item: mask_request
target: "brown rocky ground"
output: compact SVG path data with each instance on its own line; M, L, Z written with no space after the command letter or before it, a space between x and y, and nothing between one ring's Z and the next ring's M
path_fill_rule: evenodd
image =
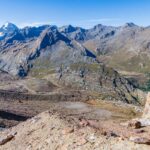
M90 126L91 123L86 124L85 120L72 119L72 118L64 116L64 117L57 113L49 112L51 111L47 111L42 113L37 116L30 119L25 122L21 123L15 127L9 129L1 132L1 138L10 137L12 134L12 138L6 143L0 147L1 150L23 150L21 149L30 150L74 150L74 149L78 150L82 149L91 150L105 149L103 150L149 150L150 146L144 145L136 144L128 140L128 138L124 138L115 133L117 129L110 132L107 130L105 135L105 129L106 129L105 125L109 126L109 130L112 130L112 128L115 128L114 124L103 121L105 122L100 123L105 127L97 129ZM126 130L122 132L126 132Z
M24 121L28 118L30 118L38 114L47 110L55 111L60 113L61 114L67 115L75 117L85 117L88 119L107 120L111 119L117 121L125 121L133 118L138 115L140 115L140 112L141 108L130 105L129 105L122 103L115 103L97 100L90 100L85 102L87 103L72 101L73 102L62 101L58 101L54 102L46 100L13 100L15 101L9 100L0 100L0 112L1 110L0 117L0 127L10 127L18 124L19 122Z
M20 116L31 118L24 122L21 120L16 121L15 118L11 120L7 119L2 119L2 121L7 127L17 124L19 125L4 130L0 132L0 150L43 150L65 150L84 149L89 150L93 149L116 150L146 150L150 149L150 146L145 144L135 144L135 138L146 139L150 139L150 127L145 127L136 129L131 126L125 126L121 124L133 118L141 116L141 108L130 105L127 104L94 100L87 101L86 103L80 102L61 102L53 103L49 101L29 101L1 101L0 109L5 112L11 113ZM48 109L49 111L43 112ZM32 116L36 116L31 119ZM36 115L41 112L43 113ZM17 123L22 122L19 124Z

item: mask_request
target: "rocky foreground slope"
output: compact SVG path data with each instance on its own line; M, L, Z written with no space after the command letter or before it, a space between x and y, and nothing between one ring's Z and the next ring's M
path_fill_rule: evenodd
M62 150L68 150L66 149L75 150L81 149L94 150L104 150L108 149L117 150L123 149L121 150L150 150L150 129L149 124L142 124L150 122L149 113L149 96L148 94L146 106L142 117L131 120L128 119L124 121L118 118L119 110L127 109L129 110L136 108L131 105L119 105L108 103L111 105L110 109L107 105L106 109L97 107L83 103L74 103L70 102L63 105L58 105L58 103L52 103L58 106L53 110L51 107L50 110L42 113L26 121L21 123L14 127L0 131L0 150L17 150L24 149L35 150L39 149L48 150L55 150L53 149ZM113 117L113 113L116 112L117 121ZM103 102L105 107L107 102ZM91 101L93 104L97 101ZM95 118L93 120L93 114Z
M91 150L97 150L99 149L104 150L108 149L117 150L129 150L133 149L140 150L148 150L150 147L147 145L139 144L135 144L132 140L135 136L139 136L142 140L141 134L143 133L137 129L136 130L123 128L111 122L103 122L103 124L98 124L94 120L88 121L80 119L76 121L67 117L61 117L57 114L53 114L51 111L47 111L31 119L12 128L5 131L1 132L0 145L0 150L17 150L22 149L35 150L39 149L48 150L55 150L53 149L61 150L65 150L69 149L74 150L82 149ZM125 133L126 137L121 135ZM146 132L148 132L148 128L147 130Z

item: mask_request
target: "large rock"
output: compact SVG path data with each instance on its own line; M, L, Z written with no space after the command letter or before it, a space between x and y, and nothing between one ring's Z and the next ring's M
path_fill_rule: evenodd
M144 108L142 117L141 118L137 118L133 120L129 121L129 124L132 124L132 122L139 123L140 125L140 127L150 126L150 91L147 95L147 98L146 103Z
M147 94L147 98L145 106L143 113L143 117L142 115L143 118L150 119L150 92Z
M150 126L150 91L147 95L147 98L145 106L143 113L142 118L139 119L140 123L141 121L141 126Z
M129 140L135 143L140 144L145 144L150 145L150 139L139 137L130 137L130 139Z

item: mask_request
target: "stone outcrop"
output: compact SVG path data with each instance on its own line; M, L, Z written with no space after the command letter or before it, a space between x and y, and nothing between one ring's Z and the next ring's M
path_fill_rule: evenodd
M143 113L143 116L142 117L146 119L149 119L150 121L150 91L147 95L147 98L145 106Z
M14 138L16 133L12 133L14 134L8 134L7 136L0 138L0 145L3 145L10 141Z
M150 92L148 92L146 101L145 106L144 108L142 117L140 119L136 119L139 120L141 122L141 126L144 126L142 127L146 126L150 126Z
M130 121L129 121L123 125L130 127L135 128L135 129L143 127L150 126L150 92L148 92L146 101L143 112L142 116L139 118L134 119Z

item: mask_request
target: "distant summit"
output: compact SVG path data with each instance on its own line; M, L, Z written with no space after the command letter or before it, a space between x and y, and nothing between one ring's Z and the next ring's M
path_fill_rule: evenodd
M64 26L60 28L60 32L68 33L76 31L76 27L74 27L71 25L67 25L65 26Z
M19 29L15 24L8 22L7 22L3 25L2 26L0 29L0 39L2 39L6 36L15 32L19 31Z
M7 32L12 32L18 30L18 28L15 24L8 22L6 22L0 29L1 30Z
M137 27L137 25L131 22L127 23L122 27Z

